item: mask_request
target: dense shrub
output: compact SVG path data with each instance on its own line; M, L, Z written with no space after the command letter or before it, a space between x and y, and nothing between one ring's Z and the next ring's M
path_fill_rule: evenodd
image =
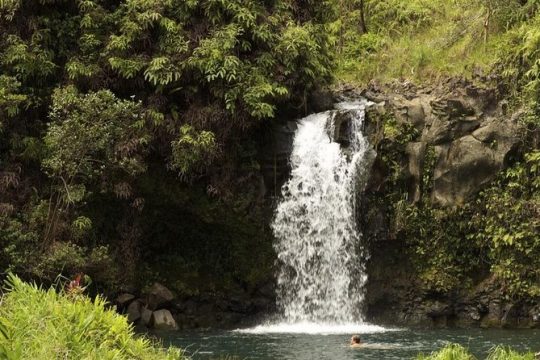
M335 19L330 1L247 0L203 0L49 1L31 0L27 1L0 1L0 191L0 266L51 282L59 272L86 271L99 283L115 277L115 266L107 266L111 274L100 274L96 263L115 263L132 275L146 250L167 252L176 246L173 240L156 249L149 234L155 224L146 223L158 211L168 211L149 204L156 193L145 189L146 179L160 173L161 183L168 182L167 192L190 194L173 200L182 213L197 213L199 206L186 199L198 197L201 190L206 192L202 207L216 210L212 215L235 208L235 202L250 203L238 211L237 218L246 219L258 211L257 198L245 183L252 182L258 187L257 140L253 137L281 112L300 113L306 108L309 94L332 80L333 54L327 24ZM193 241L204 243L209 228L203 228ZM178 234L169 232L163 238L174 239ZM239 197L232 188L241 188ZM229 259L237 254L224 254Z
M458 344L450 344L442 349L427 356L420 355L416 358L419 360L475 360L476 358L468 353L467 349L462 346Z
M419 355L416 360L476 360L477 358L469 353L467 349L458 344L450 344L442 349L429 355ZM498 346L492 349L485 360L535 360L535 355L530 352L529 353L521 354L509 348Z
M6 293L3 298L0 308L0 356L6 360L29 359L128 359L154 360L163 359L183 359L182 351L174 348L162 350L146 338L137 337L125 317L106 307L104 300L98 297L94 301L82 294L76 286L66 291L58 291L53 288L46 290L34 285L23 282L18 277L10 275L5 286Z

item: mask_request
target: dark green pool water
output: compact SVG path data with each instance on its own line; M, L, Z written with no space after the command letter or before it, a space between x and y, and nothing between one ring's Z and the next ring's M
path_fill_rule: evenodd
M193 359L207 360L214 359L219 360L262 359L313 360L324 359L338 360L355 359L413 359L419 352L427 353L440 348L448 342L456 342L468 347L472 353L482 359L493 345L503 345L510 346L520 351L540 351L540 330L484 330L478 329L456 330L410 330L404 329L397 331L385 331L373 333L365 333L361 335L363 341L374 346L374 348L352 349L348 348L349 334L333 334L329 335L317 334L251 333L223 331L193 332L175 332L155 334L163 340L165 344L170 344L185 348Z

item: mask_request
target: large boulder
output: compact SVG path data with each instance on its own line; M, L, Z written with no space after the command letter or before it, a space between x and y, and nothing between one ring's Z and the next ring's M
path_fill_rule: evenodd
M426 121L426 110L430 108L426 100L418 97L411 100L403 99L394 99L391 103L394 109L394 114L397 120L402 123L409 123L413 125L417 130L422 131L425 125Z
M453 141L436 147L438 155L434 173L434 183L432 195L432 200L442 205L450 205L463 204L468 198L494 179L501 170L506 166L508 156L519 143L520 135L520 127L517 121L519 114L509 119L492 119L483 123L481 127L472 132Z
M475 114L474 109L463 101L456 99L452 99L438 98L430 102L431 108L431 120L429 126L424 130L423 141L436 145L447 143L459 138L473 131L480 126L481 121L480 116Z
M148 291L147 296L147 307L151 310L155 310L165 306L169 304L174 298L174 294L167 288L163 285L159 283L154 283Z
M162 330L177 330L177 324L175 320L169 310L163 309L155 311L151 314L151 318L150 322L151 326L155 329Z
M118 296L115 301L119 308L125 308L129 303L135 299L135 296L132 294L127 293L123 293Z
M466 136L459 139L454 142L436 147L438 158L434 171L434 182L432 195L432 199L436 202L442 205L451 205L464 203L466 199L480 188L492 180L495 175L502 169L502 161L498 160L496 152L472 136Z
M147 307L143 307L141 310L141 323L146 326L150 326L152 316L153 312L149 309Z
M137 300L130 303L128 307L126 312L127 314L127 318L129 322L133 323L140 319L141 317L141 310L142 306L141 302Z

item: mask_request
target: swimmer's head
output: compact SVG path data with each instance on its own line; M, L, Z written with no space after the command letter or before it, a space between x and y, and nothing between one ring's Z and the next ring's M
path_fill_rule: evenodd
M360 344L361 340L359 335L353 335L351 338L351 344Z

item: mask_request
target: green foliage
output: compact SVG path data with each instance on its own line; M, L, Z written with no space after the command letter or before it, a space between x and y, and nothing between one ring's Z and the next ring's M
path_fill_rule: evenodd
M538 178L539 162L540 156L536 150L524 156L524 161L516 164L502 173L498 179L468 204L455 208L439 208L432 205L429 199L429 184L431 180L429 155L426 157L423 181L424 198L421 204L414 204L399 198L394 189L389 195L393 202L392 215L394 223L394 231L407 242L410 252L410 259L426 289L445 293L472 285L476 274L487 266L489 271L497 278L505 296L516 299L540 297L540 242L538 217L540 193ZM393 185L395 190L400 186L398 182Z
M30 1L0 0L0 190L0 266L48 281L56 274L77 271L89 272L99 285L113 284L117 266L126 267L125 273L135 273L142 249L151 248L149 256L166 250L169 244L153 248L152 226L148 226L144 210L169 212L150 201L156 194L143 188L148 167L164 181L169 175L176 181L169 189L185 186L196 193L202 188L206 193L200 201L214 200L208 211L210 217L232 207L234 216L248 219L261 208L258 193L251 190L251 184L259 184L255 137L279 113L304 111L309 93L331 82L333 69L333 50L328 24L336 19L330 1L246 0L135 0L113 1L82 0L74 2L50 0ZM237 243L228 236L224 250L241 253L250 242ZM192 204L178 199L180 212L189 213L207 205ZM190 239L196 243L206 241L205 228ZM251 275L235 274L236 282ZM256 149L246 157L244 148ZM109 274L98 272L98 266L108 270ZM258 237L262 231L258 227L252 236ZM170 230L161 235L165 238L172 237Z
M470 243L466 236L470 231L467 221L468 213L467 208L454 210L448 209L436 209L427 204L420 207L402 202L396 206L396 215L397 229L405 238L412 252L411 259L419 274L420 279L428 290L447 293L455 289L469 285L471 274L480 267L479 249Z
M20 5L20 0L3 0L1 1L0 2L0 14L2 18L8 21L10 21L13 19L15 12L19 9Z
M148 339L136 336L126 318L107 308L104 300L98 297L94 301L83 295L73 296L69 293L59 292L53 288L45 290L31 284L25 283L15 276L10 275L6 283L6 292L0 310L0 354L8 360L27 359L146 359L182 359L183 355L179 349L170 348L166 351L160 349Z
M53 181L53 190L46 222L45 242L47 246L62 237L62 231L65 237L81 238L91 228L92 220L80 214L70 212L80 207L91 194L96 184L101 187L101 191L108 190L112 192L118 189L118 179L135 177L146 170L144 155L151 136L145 129L147 121L150 117L144 110L140 102L117 99L112 92L105 90L82 95L72 86L55 90L50 113L51 122L43 138L46 155L42 161L42 169ZM124 194L116 192L120 198Z
M146 170L141 154L149 140L149 135L139 130L145 123L145 115L140 103L129 101L119 100L109 91L105 90L84 95L80 95L73 86L56 90L53 96L53 102L50 115L52 121L44 138L45 145L47 150L47 156L43 161L43 167L50 176L61 178L66 184L66 191L73 185L73 179L92 179L106 173L121 171L133 176ZM73 202L82 196L74 195Z
M275 104L288 96L302 95L295 87L301 83L306 91L330 77L331 65L327 39L322 26L314 23L294 24L291 9L287 6L268 7L259 1L204 1L200 3L187 3L178 9L172 1L128 1L120 7L117 14L120 18L116 32L112 34L104 50L110 66L125 79L133 79L140 77L156 87L158 91L168 93L190 85L194 89L204 90L207 85L212 97L232 114L240 118L246 115L253 119L272 118L276 112ZM188 46L191 27L190 20L202 12L208 20L208 29L195 46ZM141 51L140 43L144 39L153 40L150 55L148 49Z
M509 83L513 84L512 89L516 92L523 88L524 90L524 99L528 102L528 106L533 109L535 121L540 111L538 101L540 98L540 31L537 30L540 23L540 14L536 10L531 12L534 16L521 24L519 27L510 31L504 44L500 50L501 56L500 67L504 69L503 74ZM538 126L537 120L535 125Z
M400 33L416 28L429 25L433 20L433 14L437 2L428 2L416 0L406 2L398 0L384 0L382 1L368 1L367 5L371 27L371 31L377 32Z
M35 265L26 260L26 268L32 270L32 275L44 280L50 281L58 276L60 270L64 274L77 274L79 273L88 274L101 285L107 288L111 288L118 284L118 280L119 268L110 253L108 247L104 246L98 246L91 249L84 248L70 242L56 242L38 259ZM33 264L34 268L30 268Z
M457 208L439 208L432 206L428 198L424 198L421 204L412 204L405 200L399 200L399 195L389 193L394 202L392 213L394 224L394 231L408 243L411 254L411 260L427 289L438 291L445 293L471 284L474 278L474 273L488 265L491 271L498 279L506 296L514 298L536 298L540 296L540 275L537 271L540 267L540 244L538 216L538 202L540 194L538 180L539 158L538 151L526 155L523 163L518 163L501 174L498 180L478 195L474 201ZM430 174L429 157L426 157L423 184L424 194L429 194L431 178Z
M11 219L5 215L0 218L0 239L2 248L1 255L2 263L6 264L6 271L12 271L23 272L29 268L29 255L39 242L39 236L37 231L28 228L22 221L15 219Z
M521 354L510 348L502 346L495 346L490 352L486 360L535 360L535 355L530 352L523 354Z
M540 192L539 184L540 154L535 147L537 143L537 117L532 110L524 119L530 131L524 139L523 149L527 151L520 160L502 172L496 180L466 204L452 208L436 206L430 201L434 168L437 158L433 146L427 146L425 153L420 189L422 199L408 199L411 190L405 167L408 162L406 145L414 141L418 135L414 128L402 125L393 116L383 115L381 127L384 135L376 144L387 174L384 192L384 203L389 204L387 209L393 235L407 244L408 258L425 290L447 294L457 290L464 290L477 283L479 279L490 274L494 277L508 300L540 298L540 241L538 220Z
M423 355L420 355L416 358L419 360L475 360L476 358L469 354L468 350L462 346L458 344L449 344L442 349L427 356Z
M418 355L417 360L475 360L477 358L470 354L466 348L458 344L449 344L440 350L429 355ZM535 358L534 354L530 352L521 354L509 348L498 346L490 350L486 360L534 360Z
M335 1L340 11L340 20L333 25L334 33L338 41L337 51L340 56L338 74L344 80L366 83L374 78L386 81L400 77L420 81L433 81L449 75L470 75L479 69L489 70L500 61L506 61L507 57L523 59L519 54L526 37L525 33L532 34L537 27L531 19L536 14L537 6L536 1L477 0L473 1L463 0L450 1L438 0L425 1L419 0L410 1L390 0L378 1L362 0ZM522 71L528 68L516 60L515 66L505 65L504 70ZM368 51L363 51L365 42L369 42ZM509 42L514 44L508 48ZM364 22L365 26L358 26Z
M16 78L0 75L0 132L2 129L2 124L7 118L16 116L20 111L20 106L27 100L27 96L18 93L20 87L20 83L14 79Z
M99 245L94 247L87 247L68 242L55 242L50 247L42 248L40 238L41 228L47 217L47 203L44 202L33 206L33 212L23 219L12 219L7 216L0 216L0 260L3 264L7 264L6 271L15 272L28 276L39 278L43 281L50 283L60 274L68 275L78 273L88 274L102 286L110 288L118 284L118 266L108 246ZM80 240L86 233L91 225L88 218L82 216L74 220L73 239Z
M198 165L204 164L205 161L210 161L209 159L215 154L216 148L216 144L214 134L208 131L204 131L197 133L190 125L186 125L180 128L180 135L178 139L172 143L172 154L173 158L171 162L172 167L178 170L181 175L186 175L194 169Z
M5 48L0 59L2 65L11 70L12 74L23 81L34 80L40 81L53 73L55 69L55 65L52 59L52 52L43 48L40 44L42 38L39 33L27 43L17 35L8 35L4 43Z
M499 277L505 286L507 295L521 297L540 297L540 240L539 231L540 223L538 219L540 192L540 184L538 180L540 160L540 154L537 150L526 155L524 163L518 163L511 168L505 171L495 185L481 193L477 203L478 209L471 219L470 223L471 231L468 236L471 241L475 241L482 247L487 247L493 273Z

